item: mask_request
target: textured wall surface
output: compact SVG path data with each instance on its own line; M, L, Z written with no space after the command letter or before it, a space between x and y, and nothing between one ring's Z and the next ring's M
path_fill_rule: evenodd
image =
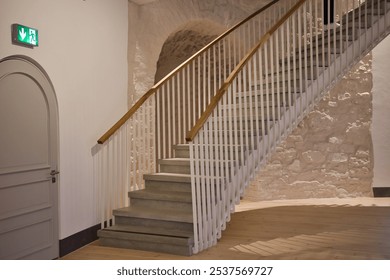
M219 0L215 1L203 0L162 0L143 5L139 5L129 2L129 42L128 55L129 77L128 81L129 95L129 106L145 93L154 83L157 66L157 62L164 44L169 37L174 34L183 30L187 30L192 22L197 22L200 27L203 20L206 27L208 23L212 22L211 30L215 30L215 26L226 29L243 19L260 8L271 0Z
M161 50L157 65L155 77L155 83L164 77L203 47L205 46L215 38L226 30L226 27L208 20L199 20L197 21L192 21L184 26L178 31L171 34L165 42Z
M270 161L257 175L245 195L245 199L254 201L259 200L317 198L337 197L342 198L349 197L372 196L373 164L373 152L370 128L372 117L372 93L371 55L368 55L351 70L323 99L309 114L276 150Z

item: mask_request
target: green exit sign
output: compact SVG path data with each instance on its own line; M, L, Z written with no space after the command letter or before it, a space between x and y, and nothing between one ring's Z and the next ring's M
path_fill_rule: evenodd
M29 47L31 48L36 47L40 44L39 43L38 30L37 29L18 24L13 24L12 27L12 40L13 44Z

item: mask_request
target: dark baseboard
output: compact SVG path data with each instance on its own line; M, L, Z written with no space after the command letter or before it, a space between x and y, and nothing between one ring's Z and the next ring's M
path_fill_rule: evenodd
M101 226L102 225L98 224L96 225L91 227L74 234L66 238L59 241L59 245L60 257L62 257L88 244L98 239L97 233L100 228L101 230ZM111 222L110 220L110 224L111 226ZM106 226L106 221L105 224Z
M373 189L374 197L390 197L390 187L374 187Z
M64 239L60 240L59 245L60 253L60 257L62 257L88 244L98 239L97 235L97 231L101 228L100 224L99 224L92 227L86 229L70 236Z

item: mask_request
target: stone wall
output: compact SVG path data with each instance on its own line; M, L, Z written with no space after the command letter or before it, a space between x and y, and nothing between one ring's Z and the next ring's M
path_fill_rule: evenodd
M371 55L367 55L364 59L355 66L323 99L309 114L276 150L269 162L258 174L246 192L244 199L252 201L265 200L339 197L337 198L368 196L372 196L373 164L373 152L370 128L372 116L372 93Z

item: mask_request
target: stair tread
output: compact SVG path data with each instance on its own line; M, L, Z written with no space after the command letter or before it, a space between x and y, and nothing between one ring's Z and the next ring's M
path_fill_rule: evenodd
M157 244L166 244L172 246L190 246L193 242L193 238L187 237L173 236L163 235L159 235L147 233L131 232L111 230L103 229L98 232L98 236L103 239L120 240L126 240L132 242L142 243Z
M232 116L231 118L232 120L238 122L257 122L261 123L263 121L261 113L258 116L254 115L250 116L240 115L233 118ZM273 122L278 121L278 116L276 113L274 117L272 114L272 109L269 109L272 115L268 116L266 114L262 115L265 117L269 117L270 118L264 118L264 121ZM227 118L225 117L217 117L219 116L215 117L212 119L215 121L225 120ZM234 127L232 128L235 130L238 128ZM267 109L263 111L267 112ZM242 129L242 131L245 131L245 129ZM273 118L276 117L276 119Z
M104 229L98 231L98 235L100 239L100 244L104 246L116 247L123 248L127 248L135 250L151 251L155 252L159 252L171 254L188 256L192 255L192 248L195 240L191 237L182 237L161 235L147 234L143 233L119 231L109 230Z
M185 182L190 183L191 181L191 176L190 174L170 173L165 172L161 172L159 173L155 173L145 174L144 177L145 180L166 181L164 182Z
M161 163L168 164L175 164L173 165L180 164L189 164L190 160L189 158L167 158L165 159L159 159L160 164Z
M192 201L191 193L183 192L168 191L162 190L150 190L146 188L146 189L136 191L132 192L129 192L129 197L131 198L148 199L152 200L173 201L184 202L191 203Z
M104 229L108 231L113 231L129 233L143 234L154 235L165 236L183 238L193 238L193 231L174 229L165 228L161 227L146 226L124 225L115 225Z
M192 212L185 209L177 209L167 208L161 207L157 208L141 206L130 206L114 210L114 216L121 216L141 218L159 220L178 222L192 223L193 221Z
M189 144L177 144L173 146L175 147L173 148L178 149L187 149L189 146Z

